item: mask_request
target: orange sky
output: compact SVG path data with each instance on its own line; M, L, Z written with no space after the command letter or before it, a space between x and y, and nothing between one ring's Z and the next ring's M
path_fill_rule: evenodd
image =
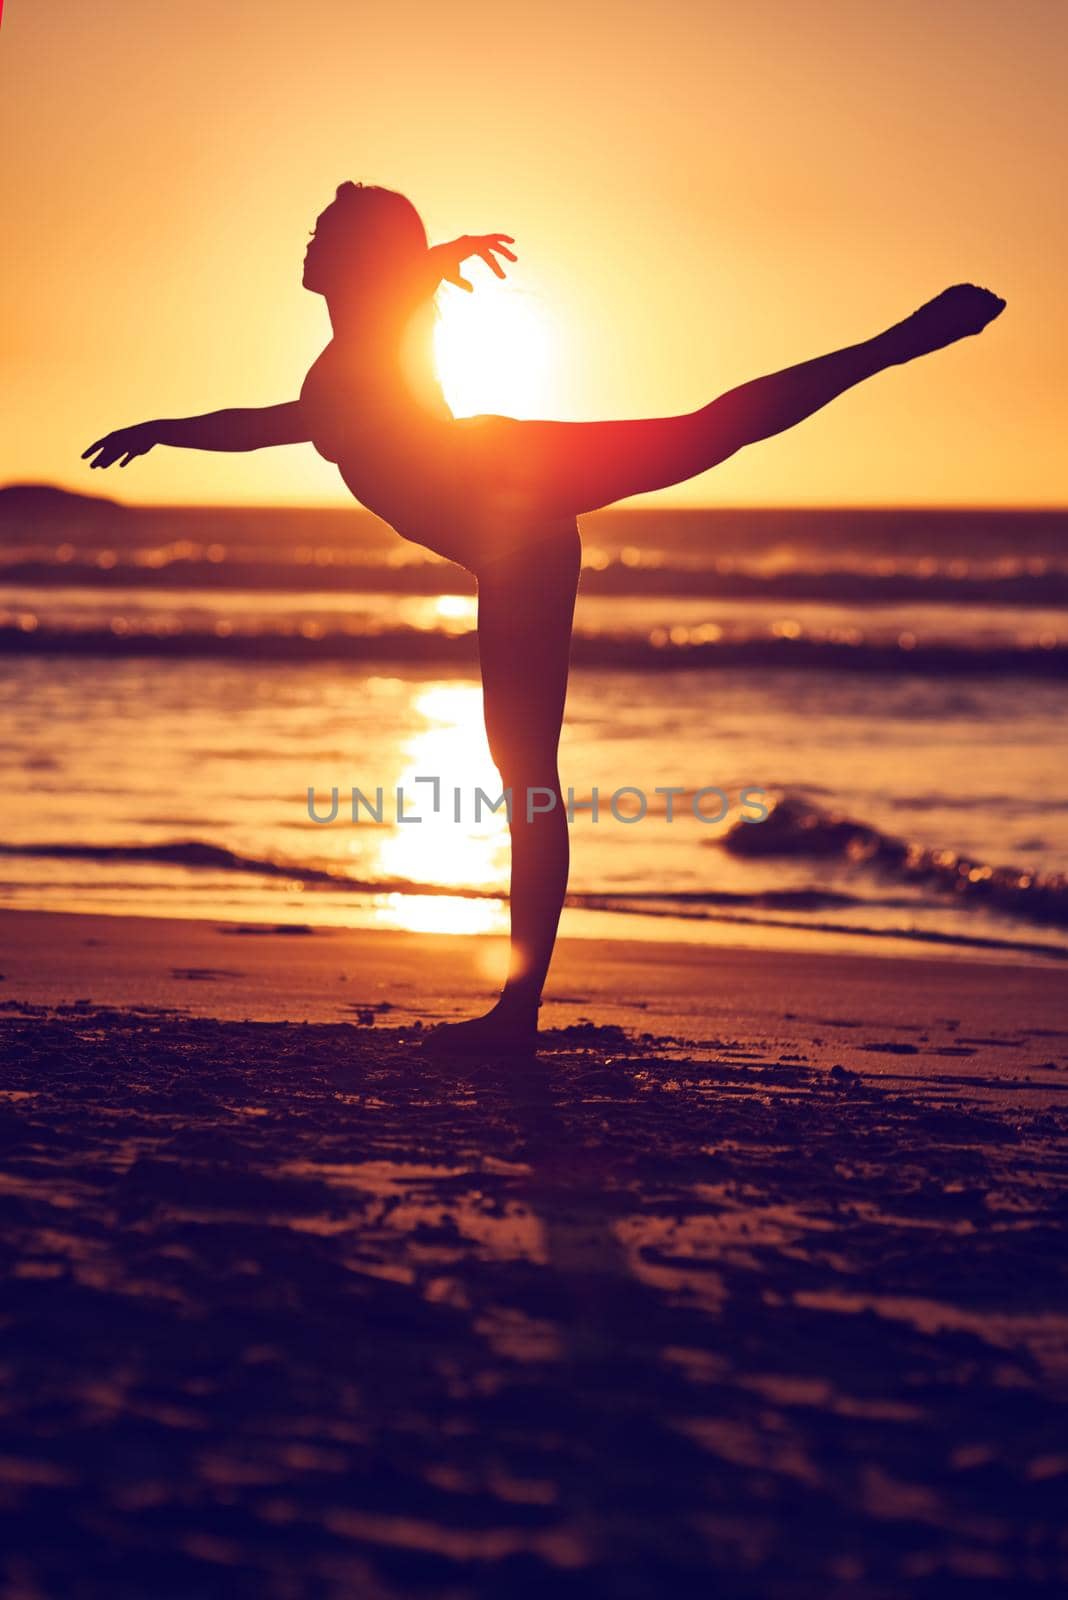
M1059 0L658 0L542 0L522 6L502 0L190 0L170 7L137 0L7 0L0 36L5 423L0 445L0 480L45 480L140 501L343 501L337 473L306 446L234 457L161 450L123 472L90 474L77 456L102 431L137 419L290 399L328 334L323 303L299 288L306 232L340 180L348 177L403 188L423 211L432 240L497 228L515 235L522 259L506 290L487 287L462 312L496 320L463 382L471 408L580 419L689 410L744 379L874 333L950 282L973 278L1008 297L1008 311L985 337L879 378L788 436L753 448L659 503L886 503L1043 504L1068 502L1068 319L1064 83L1068 77L1068 8ZM539 360L522 384L490 359L513 338L540 343Z

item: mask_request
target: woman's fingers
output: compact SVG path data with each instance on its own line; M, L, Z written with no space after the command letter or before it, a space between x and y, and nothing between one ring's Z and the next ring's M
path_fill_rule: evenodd
M518 259L516 254L501 244L500 240L511 236L495 235L488 236L477 242L477 252L483 261L488 265L498 278L504 279L506 275L504 269L496 258L498 254L514 264Z
M124 446L119 433L113 432L104 436L91 445L83 455L83 459L95 454L96 459L91 462L91 467L106 467L112 464L117 457L123 453Z
M516 262L518 258L514 252L507 248L507 244L514 244L514 238L507 235L497 234L482 237L478 242L480 254L492 265L500 277L504 275L492 258L493 254L500 255L512 262Z
M499 279L504 279L506 274L496 256L500 256L513 263L519 258L507 246L515 243L513 236L501 234L479 236L464 235L448 247L435 247L451 254L454 262L453 270L443 273L444 280L468 292L473 292L474 284L462 277L459 269L461 261L471 258L481 259Z
M150 444L143 443L135 430L121 430L104 436L89 447L82 455L83 460L95 455L95 459L90 462L91 468L106 469L118 461L121 466L125 466L151 448Z

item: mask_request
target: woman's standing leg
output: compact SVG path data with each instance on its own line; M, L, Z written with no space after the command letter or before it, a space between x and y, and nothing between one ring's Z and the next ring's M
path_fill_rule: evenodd
M573 521L555 536L483 565L479 572L478 629L486 728L491 754L506 790L511 790L511 948L509 973L501 998L487 1016L437 1028L430 1038L435 1047L460 1050L533 1043L542 988L549 965L566 888L569 862L568 824L559 781L557 754L566 694L572 622L580 562L580 539Z

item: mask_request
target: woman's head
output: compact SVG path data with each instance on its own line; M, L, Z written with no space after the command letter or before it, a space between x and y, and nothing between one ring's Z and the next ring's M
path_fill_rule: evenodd
M406 197L390 189L347 182L338 187L336 198L319 217L305 256L303 286L328 297L361 295L384 289L397 293L420 284L428 250L427 232L417 210Z

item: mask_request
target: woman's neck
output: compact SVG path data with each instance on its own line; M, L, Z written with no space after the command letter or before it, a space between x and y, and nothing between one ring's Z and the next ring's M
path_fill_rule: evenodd
M399 303L395 295L378 293L372 294L365 292L328 295L327 304L335 340L347 345L386 349L396 346L411 315L411 309Z

